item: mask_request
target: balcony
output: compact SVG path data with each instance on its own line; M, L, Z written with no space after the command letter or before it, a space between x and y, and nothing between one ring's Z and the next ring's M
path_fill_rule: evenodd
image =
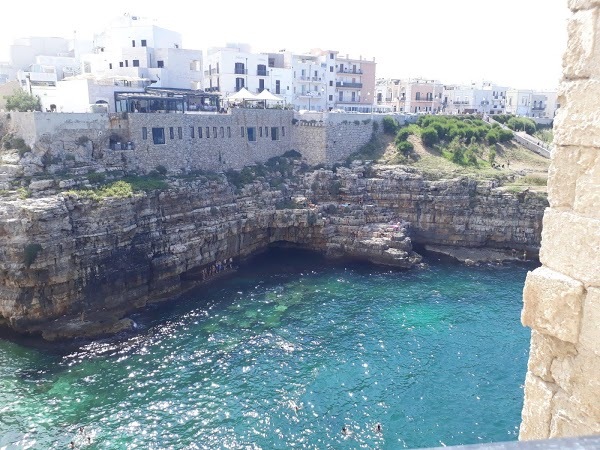
M341 88L350 88L359 89L363 87L363 85L362 83L352 82L336 82L336 87Z
M302 97L319 98L323 97L323 96L321 92L313 91L310 91L306 92L302 92L298 94L298 97Z
M248 70L246 69L241 69L237 68L234 70L234 74L246 75L248 74Z
M321 82L323 78L319 77L313 76L314 77L306 76L301 76L297 78L298 81L315 82Z
M350 74L361 74L363 73L361 69L351 70L353 69L344 68L343 69L339 69L338 68L337 73Z
M265 70L257 70L256 75L259 76L267 76L269 75L269 71Z

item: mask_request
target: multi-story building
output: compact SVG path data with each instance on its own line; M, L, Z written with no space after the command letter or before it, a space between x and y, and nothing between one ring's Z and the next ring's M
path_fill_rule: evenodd
M289 104L291 100L291 70L286 66L283 55L275 53L253 53L248 44L227 44L227 47L212 48L208 49L204 67L205 90L209 92L219 92L225 98L245 87L252 94L257 94L267 89L271 92L284 98Z
M91 74L100 79L105 78L128 81L146 81L156 87L164 87L186 89L199 89L203 88L202 57L202 50L190 50L182 48L181 35L177 32L156 26L152 20L134 15L126 14L114 20L102 33L95 35L93 53L82 56L82 74Z
M442 98L444 90L444 86L439 82L434 80L414 79L403 80L399 79L380 79L377 85L376 92L376 105L389 107L392 111L411 113L436 113L442 110Z
M247 44L230 44L225 47L208 49L204 71L206 91L220 92L225 98L244 87L256 95L265 89L283 98L287 104L291 104L297 110L307 110L324 111L335 109L342 109L350 111L371 111L375 92L375 62L362 59L355 59L340 57L337 51L314 49L307 53L295 53L283 50L275 53L253 53Z
M476 113L491 114L500 114L504 112L506 95L507 88L493 84L489 82L485 82L479 85L474 83L469 86L450 85L444 87L442 106L442 111L446 114L472 114Z

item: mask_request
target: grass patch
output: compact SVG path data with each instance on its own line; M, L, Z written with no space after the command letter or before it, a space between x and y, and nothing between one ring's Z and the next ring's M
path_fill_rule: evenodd
M169 187L168 183L162 179L153 177L129 176L120 180L91 189L82 189L66 191L65 194L75 195L81 198L91 199L96 201L100 201L106 198L127 198L132 197L138 192L145 192L155 190L163 190Z

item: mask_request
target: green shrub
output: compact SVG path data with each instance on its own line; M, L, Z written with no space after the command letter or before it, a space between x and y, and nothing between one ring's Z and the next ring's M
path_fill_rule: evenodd
M360 125L360 121L358 120L354 120L353 124L354 123L356 125Z
M498 141L501 142L507 142L513 139L514 135L510 130L502 129L500 129L498 133L499 133L499 136Z
M395 138L396 142L406 141L409 135L413 134L412 130L408 128L401 128L397 133Z
M394 135L396 134L398 129L399 129L399 126L397 122L393 117L389 116L385 116L382 121L383 131L385 134Z
M76 144L79 146L84 146L91 140L86 136L81 136L76 140Z
M499 133L495 130L497 129L491 129L486 135L486 139L488 143L489 144L491 145L496 144L499 140Z
M429 146L430 146L439 142L439 138L437 132L435 128L429 127L424 129L421 133L421 138L423 142L424 145Z
M29 268L35 261L39 253L42 249L41 245L37 243L29 243L24 248L24 257L23 261L25 265Z
M17 194L20 199L23 200L29 198L31 195L31 191L28 189L24 187L19 187L17 190Z
M6 107L8 111L18 111L22 112L29 111L41 111L41 102L39 97L27 93L20 89L19 89L11 95L5 96L6 102Z
M490 150L488 157L488 158L490 165L494 165L495 164L495 160L497 155L495 150Z
M339 180L337 180L335 181L329 185L328 190L329 194L333 196L338 196L341 190L342 184Z
M413 144L411 142L407 141L399 141L401 142L396 142L396 146L397 150L405 156L407 156L411 153L413 152L414 148Z
M163 165L157 165L155 168L156 171L159 175L163 177L166 176L167 172L167 168Z
M92 172L93 173L88 173L87 177L90 182L90 183L97 184L104 183L106 176L104 173L100 173Z

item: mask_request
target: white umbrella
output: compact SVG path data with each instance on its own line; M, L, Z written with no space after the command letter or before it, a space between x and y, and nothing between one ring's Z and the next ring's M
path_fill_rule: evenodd
M278 101L284 101L284 99L273 94L265 88L262 92L255 96L256 101L257 100Z
M237 92L228 97L227 98L228 101L252 100L256 99L256 96L248 91L246 88L242 88Z

